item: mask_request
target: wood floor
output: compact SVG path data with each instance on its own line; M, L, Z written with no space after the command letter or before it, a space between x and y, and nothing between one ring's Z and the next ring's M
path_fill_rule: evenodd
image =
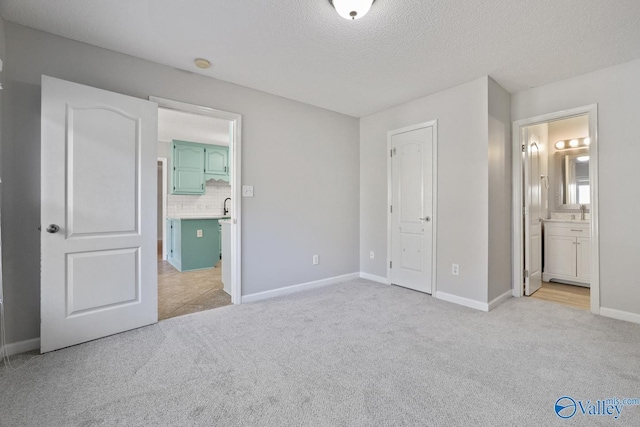
M216 308L231 304L231 297L223 289L221 278L221 261L213 269L190 271L181 273L166 261L158 260L158 316L159 320Z
M586 310L590 310L590 289L583 287L557 283L542 282L542 288L535 292L531 297L537 299L551 302Z

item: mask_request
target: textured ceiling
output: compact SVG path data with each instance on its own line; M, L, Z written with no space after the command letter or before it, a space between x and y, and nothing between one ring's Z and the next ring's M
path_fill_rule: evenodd
M230 122L226 120L201 115L163 108L159 108L158 115L158 141L170 142L175 139L185 141L219 145L229 145L230 127Z
M8 20L91 44L359 117L489 74L511 92L538 86L605 67L640 58L640 0L376 0L367 16L355 21L341 19L327 0L122 0L100 1L74 0L0 0L0 13ZM208 70L199 70L192 64L195 57L207 57L214 65Z

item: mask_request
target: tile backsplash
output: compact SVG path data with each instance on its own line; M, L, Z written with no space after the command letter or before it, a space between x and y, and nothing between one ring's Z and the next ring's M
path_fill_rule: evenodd
M187 217L208 216L223 215L223 204L225 199L231 196L231 186L226 182L221 181L209 180L206 184L205 194L200 196L190 195L168 195L167 217ZM231 205L230 201L226 203L230 213Z

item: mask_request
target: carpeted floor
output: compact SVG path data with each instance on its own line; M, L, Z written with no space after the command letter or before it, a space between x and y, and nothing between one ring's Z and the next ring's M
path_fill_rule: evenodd
M407 290L362 280L355 281L280 298L238 306L230 306L163 321L159 324L26 360L14 359L21 369L0 372L0 426L384 426L453 426L640 425L640 406L625 406L618 421L608 416L585 416L579 412L570 420L559 419L553 405L561 395L591 401L608 398L640 398L640 325L595 316L585 311L527 298L513 299L487 314Z

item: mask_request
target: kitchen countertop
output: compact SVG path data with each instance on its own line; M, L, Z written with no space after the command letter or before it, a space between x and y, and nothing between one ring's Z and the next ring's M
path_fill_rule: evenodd
M230 216L218 215L214 215L206 216L208 215L205 215L201 216L195 216L175 217L166 217L169 219L190 220L194 220L213 219L230 219Z

